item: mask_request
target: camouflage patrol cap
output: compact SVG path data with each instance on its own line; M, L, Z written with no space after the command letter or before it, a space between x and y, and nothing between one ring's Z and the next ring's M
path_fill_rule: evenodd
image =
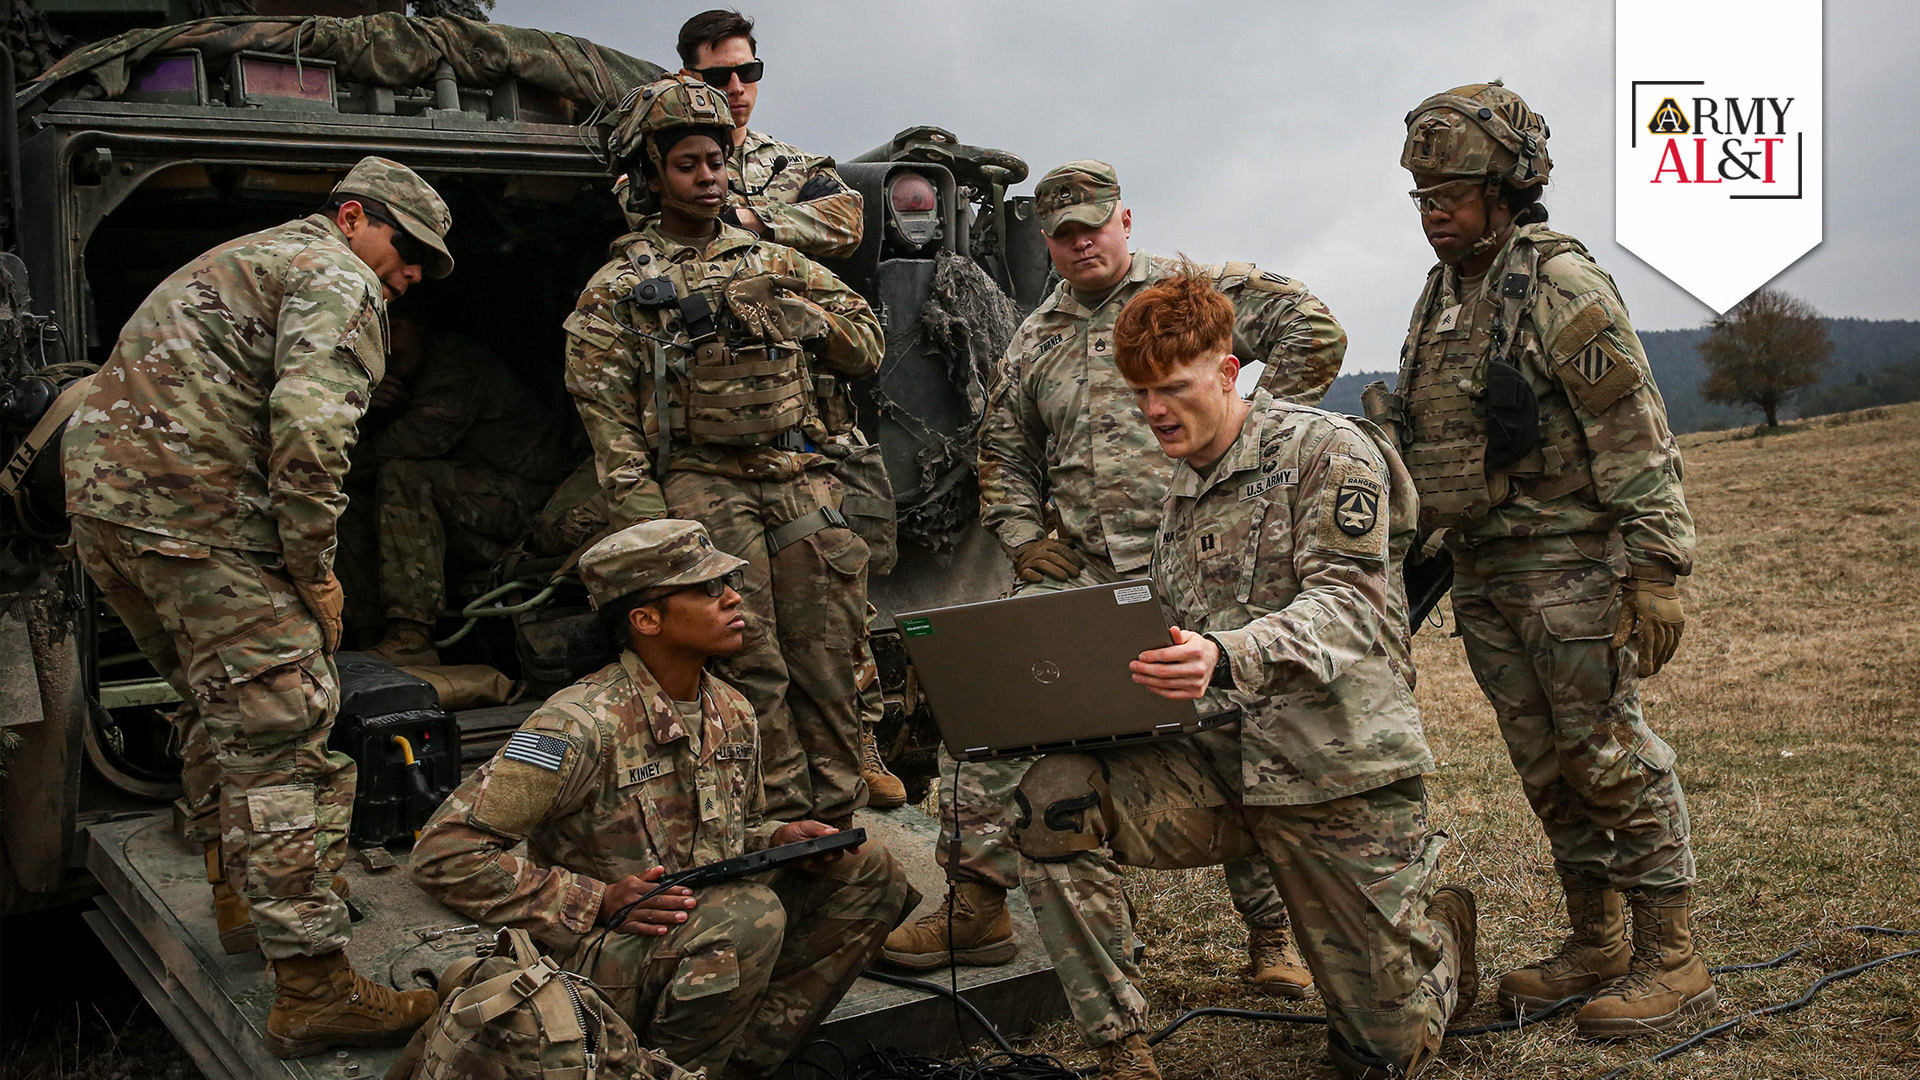
M712 88L699 78L674 74L643 86L631 92L623 102L609 145L617 162L634 155L659 132L684 128L707 128L730 132L734 125L725 92ZM650 149L649 157L658 156Z
M632 594L699 584L720 577L747 563L716 548L700 522L677 519L658 519L634 524L594 544L579 560L578 573L596 610L607 603Z
M451 226L450 211L441 196L417 174L403 164L381 157L369 156L360 160L333 189L334 194L355 194L378 200L386 205L405 232L437 253L423 269L428 278L446 278L452 271L454 263L444 238Z
M1496 81L1465 85L1428 98L1405 117L1408 129L1400 164L1411 172L1453 177L1491 176L1521 189L1545 184L1552 165L1545 145L1550 133L1543 118L1530 110L1522 98Z
M1043 232L1051 237L1066 223L1075 221L1097 229L1110 219L1119 203L1121 194L1115 170L1109 163L1091 159L1083 159L1066 163L1048 172L1036 186L1034 200Z

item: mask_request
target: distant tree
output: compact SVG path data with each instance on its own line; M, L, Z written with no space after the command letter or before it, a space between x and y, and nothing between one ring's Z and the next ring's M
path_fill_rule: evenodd
M1708 324L1708 335L1697 348L1709 372L1700 387L1702 397L1711 402L1760 409L1769 427L1777 426L1780 407L1800 391L1817 383L1831 362L1832 346L1825 321L1810 303L1774 289L1760 289Z

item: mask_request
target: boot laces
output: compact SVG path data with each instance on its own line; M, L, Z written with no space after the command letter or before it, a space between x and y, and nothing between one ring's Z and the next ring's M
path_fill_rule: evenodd
M939 907L916 921L917 925L928 926L944 929L949 920L960 921L973 915L973 910L964 896L956 891L948 901L943 901Z
M887 773L887 768L878 751L877 743L870 729L861 741L862 747L862 766L864 770L874 773Z

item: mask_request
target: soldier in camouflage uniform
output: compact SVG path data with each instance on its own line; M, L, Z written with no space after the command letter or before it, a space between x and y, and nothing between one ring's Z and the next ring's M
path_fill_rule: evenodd
M825 452L854 429L845 380L876 372L882 355L880 326L864 300L808 257L717 220L725 201L723 156L732 122L722 93L678 75L637 90L613 136L617 155L638 160L660 211L614 244L614 258L591 278L567 324L567 377L595 452L600 481L616 526L667 516L702 521L720 548L746 560L747 647L721 670L752 701L759 722L769 817L844 822L864 803L856 674L864 648L868 549L838 511L844 491Z
M863 236L863 197L839 176L830 157L812 154L748 128L764 65L758 58L753 20L735 11L717 8L691 17L678 32L677 51L684 64L679 74L702 80L725 95L733 125L726 164L730 202L721 219L756 236L793 248L814 259L852 256ZM624 176L614 189L624 209L629 178ZM628 209L628 227L639 229L639 215Z
M1443 539L1454 560L1453 606L1472 669L1494 708L1525 793L1548 834L1574 930L1550 958L1504 976L1499 991L1506 1008L1533 1008L1572 994L1600 991L1577 1018L1582 1033L1604 1037L1648 1032L1714 1006L1716 993L1689 930L1695 867L1674 752L1643 721L1637 685L1673 655L1684 623L1676 580L1690 571L1695 530L1681 492L1681 459L1647 360L1614 282L1573 237L1548 231L1538 198L1550 169L1544 121L1499 83L1467 85L1433 97L1409 114L1402 165L1413 173L1423 228L1439 258L1413 313L1396 395L1379 397L1379 415L1396 427L1422 501L1421 531ZM1629 942L1622 898L1633 915Z
M754 713L744 696L701 667L707 658L739 651L747 630L739 588L747 564L716 549L698 523L663 518L633 525L594 545L580 560L580 574L610 636L626 648L618 661L550 698L490 761L451 794L422 832L413 851L412 874L429 893L475 921L524 928L571 969L589 975L628 1020L640 1041L711 1077L764 1076L779 1065L841 997L875 955L886 933L919 899L891 854L878 844L734 882L648 895L663 874L835 831L818 821L776 822L764 816Z
M1030 902L1078 1026L1100 1052L1104 1077L1158 1077L1143 1036L1147 1005L1136 984L1133 930L1116 863L1173 870L1260 856L1269 862L1327 1013L1333 1062L1346 1076L1410 1076L1431 1059L1451 1018L1469 1009L1477 989L1473 899L1463 888L1435 889L1434 869L1444 838L1428 831L1422 776L1432 765L1415 704L1402 561L1413 535L1415 497L1409 477L1376 428L1257 392L1251 404L1238 396L1231 340L1234 307L1202 271L1166 278L1129 301L1113 331L1119 367L1162 450L1177 461L1153 554L1153 576L1174 627L1175 646L1145 652L1131 665L1135 682L1167 698L1240 705L1241 720L1186 739L1040 758L1020 782L1014 828Z
M387 620L386 636L370 652L398 664L438 664L431 631L446 607L446 573L449 552L478 569L492 566L525 531L533 517L578 460L575 425L535 394L486 346L459 333L426 327L414 317L392 320L393 343L387 375L374 397L374 409L404 403L404 408L365 443L364 453L377 463L377 524L380 552L380 590Z
M1020 327L1008 350L978 438L982 517L1015 561L1019 593L1071 588L1112 581L1146 567L1171 473L1112 361L1112 327L1126 301L1176 271L1180 262L1126 249L1131 222L1112 166L1100 161L1074 161L1052 170L1035 187L1043 232L1063 282ZM1011 928L1004 913L1005 891L1018 884L1016 857L1006 843L1008 802L1030 759L961 764L956 783L942 784L941 816L958 813L961 835L951 950L965 963L1002 963L1013 955ZM1243 263L1205 269L1234 305L1233 337L1237 354L1266 364L1260 385L1279 398L1316 403L1339 372L1347 339L1336 319L1301 284ZM1265 868L1257 860L1229 865L1228 888L1249 929L1249 979L1265 993L1303 997L1311 979L1286 935L1287 916ZM933 967L949 960L948 912L943 908L892 935L885 957L905 967ZM1050 535L1049 514L1058 514L1058 535ZM943 762L941 776L955 777L951 762ZM948 844L938 850L945 866Z
M191 838L206 841L222 937L231 950L256 942L273 967L279 989L267 1022L267 1046L281 1057L303 1056L333 1044L402 1041L433 1009L432 993L398 993L360 978L347 963L348 911L332 882L345 855L355 776L352 760L326 748L338 695L332 655L341 634L341 594L331 566L355 426L385 368L385 304L422 276L444 277L453 267L443 239L451 221L445 203L419 176L395 162L369 156L341 181L323 212L222 244L162 281L130 319L65 437L64 460L77 556L156 669L183 695L178 724Z

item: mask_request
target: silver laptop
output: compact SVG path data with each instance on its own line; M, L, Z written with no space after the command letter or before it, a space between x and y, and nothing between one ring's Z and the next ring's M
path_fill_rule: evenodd
M1185 735L1238 718L1239 709L1202 715L1194 703L1166 699L1132 681L1129 665L1141 652L1171 644L1171 634L1150 579L1138 579L1071 590L1034 593L1009 599L901 613L896 622L949 753L958 760L979 760L1090 748Z

